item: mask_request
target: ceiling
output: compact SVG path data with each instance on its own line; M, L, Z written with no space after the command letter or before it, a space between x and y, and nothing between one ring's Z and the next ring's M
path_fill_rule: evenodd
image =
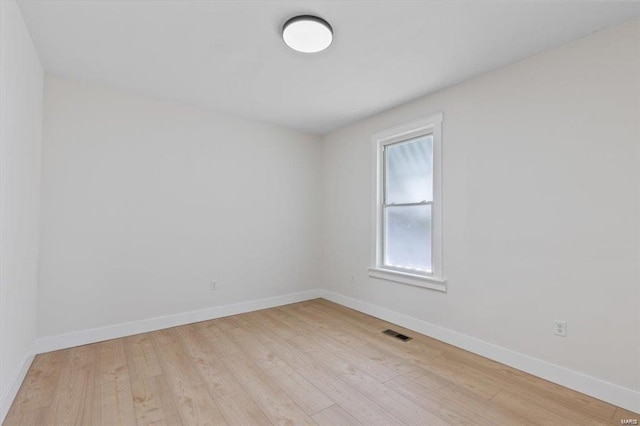
M19 0L20 7L46 69L59 75L93 81L164 99L170 99L314 133L326 133L359 119L598 30L640 15L640 2L411 1L213 1L95 0L45 1ZM298 14L315 14L329 21L334 30L334 42L329 49L318 54L303 54L292 51L281 41L280 28L287 19Z

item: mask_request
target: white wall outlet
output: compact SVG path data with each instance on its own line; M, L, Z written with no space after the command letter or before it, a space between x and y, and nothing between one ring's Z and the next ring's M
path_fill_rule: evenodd
M559 336L566 337L567 327L567 321L559 320L555 320L554 323L554 334Z
M350 281L349 281L351 285L355 285L356 283L355 279L355 275L351 274L353 275L350 275Z
M213 291L217 289L217 284L215 280L212 280L210 283L210 290Z

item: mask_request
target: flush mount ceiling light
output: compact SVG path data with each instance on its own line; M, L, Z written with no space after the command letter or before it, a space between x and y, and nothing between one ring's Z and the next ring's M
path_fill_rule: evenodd
M302 15L290 19L283 25L282 36L284 41L288 46L297 51L305 53L312 53L319 52L326 49L332 43L333 37L333 33L332 28L328 22L316 16Z

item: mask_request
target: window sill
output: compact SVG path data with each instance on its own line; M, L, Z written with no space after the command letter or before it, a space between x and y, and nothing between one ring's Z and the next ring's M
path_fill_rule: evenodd
M368 275L371 277L400 283L444 292L447 290L446 281L445 279L429 276L425 276L401 272L392 270L370 267Z

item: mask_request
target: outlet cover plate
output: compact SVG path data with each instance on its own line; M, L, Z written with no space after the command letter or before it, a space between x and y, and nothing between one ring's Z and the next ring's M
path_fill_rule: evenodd
M554 334L559 336L566 337L567 329L567 321L559 320L555 320L554 323Z

